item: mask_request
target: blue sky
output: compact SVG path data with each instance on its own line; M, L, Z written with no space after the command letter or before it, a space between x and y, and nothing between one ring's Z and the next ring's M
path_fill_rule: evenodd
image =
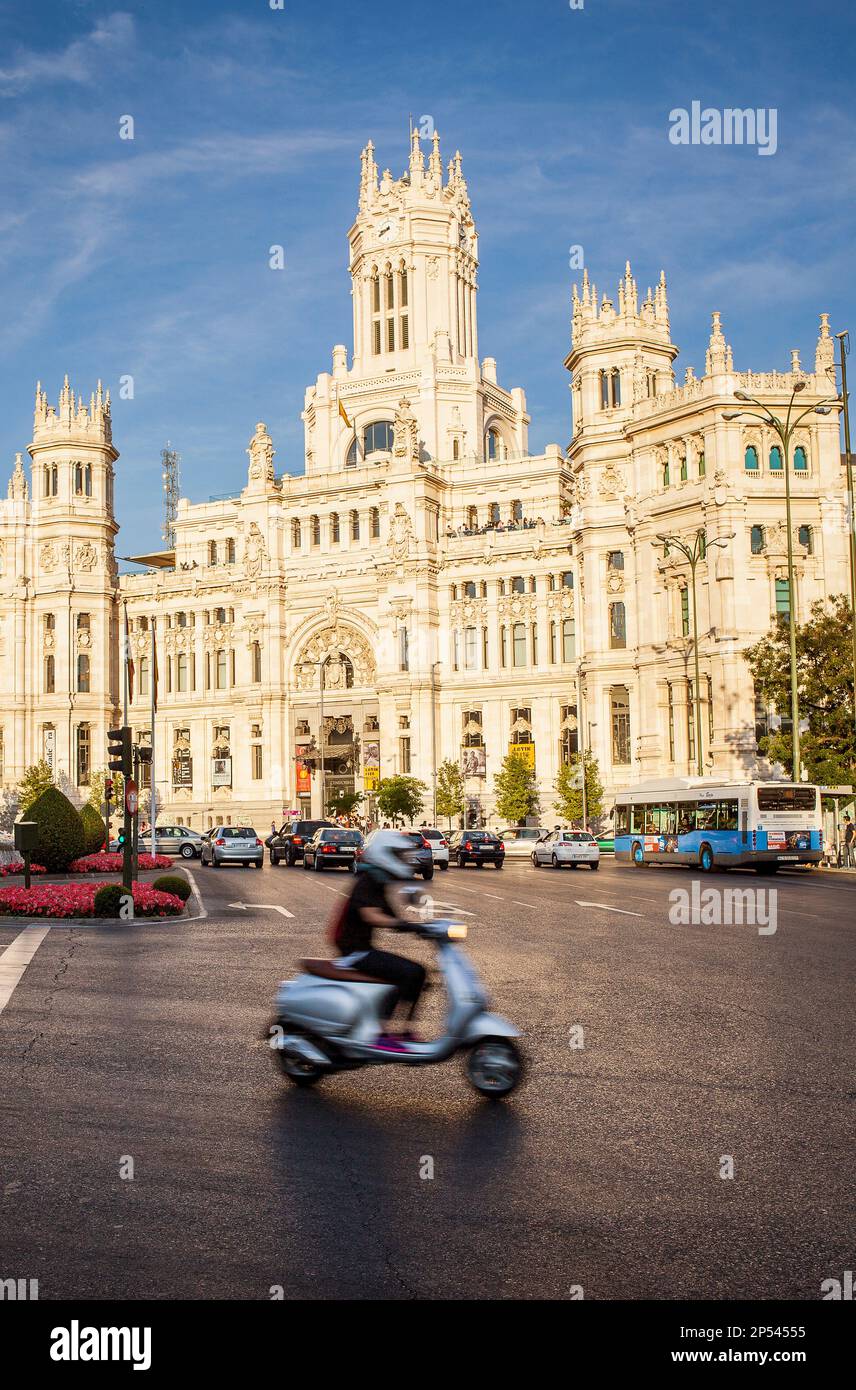
M786 368L792 346L811 364L820 310L831 312L833 329L856 328L852 225L856 196L853 84L855 19L843 0L818 8L791 0L723 0L705 5L676 0L585 0L581 11L560 0L407 3L286 0L281 12L266 0L25 3L11 0L0 15L0 372L0 462L6 475L31 436L33 392L39 378L54 401L65 370L87 396L99 376L115 389L120 375L134 375L135 399L114 403L121 552L157 545L161 523L159 451L168 438L181 451L183 491L196 501L243 485L248 440L259 418L272 430L280 470L301 471L303 390L329 365L332 344L351 341L346 232L355 214L360 148L372 137L379 165L400 174L407 163L408 117L432 116L446 157L460 147L480 235L480 350L497 358L501 382L527 390L533 449L569 438L569 395L562 361L569 345L570 246L580 244L597 287L613 292L628 256L642 290L666 267L680 377L688 363L702 371L712 309L720 309L739 369ZM703 105L778 109L778 150L771 158L746 147L674 146L668 139L669 111ZM268 247L285 246L286 270L269 270ZM134 117L135 141L119 140L120 117Z

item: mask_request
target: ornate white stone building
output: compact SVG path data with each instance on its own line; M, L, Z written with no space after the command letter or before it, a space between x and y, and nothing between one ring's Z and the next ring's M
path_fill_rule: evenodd
M358 215L349 233L354 347L334 346L331 367L306 391L304 472L276 474L273 442L261 422L250 440L246 486L233 496L179 505L174 549L145 557L146 573L116 577L110 396L82 405L65 384L56 411L38 390L29 485L19 455L0 518L0 776L9 785L41 755L79 787L105 760L105 730L121 713L119 636L126 604L137 680L129 715L140 739L150 737L151 627L156 619L159 681L155 772L162 815L203 829L220 818L267 824L292 809L320 811L322 747L325 799L344 789L372 792L379 778L406 771L431 784L442 759L462 760L471 810L493 824L493 778L511 745L525 747L539 779L543 820L553 823L552 793L559 762L578 747L578 707L609 791L643 774L684 774L695 768L688 570L674 551L664 560L658 534L725 540L697 568L704 764L721 772L754 766L758 713L743 653L787 602L782 461L766 432L722 419L739 388L780 407L801 380L805 405L832 395L832 342L824 314L813 374L793 356L790 373L738 373L715 313L704 375L675 385L665 278L641 304L628 264L615 303L587 282L574 291L570 353L573 440L530 456L525 394L499 386L495 359L479 357L477 318L478 240L459 154L443 173L437 137L426 161L414 132L408 171L399 179L378 172L371 143L363 152ZM845 529L837 412L808 418L791 462L799 618L815 598L847 590Z

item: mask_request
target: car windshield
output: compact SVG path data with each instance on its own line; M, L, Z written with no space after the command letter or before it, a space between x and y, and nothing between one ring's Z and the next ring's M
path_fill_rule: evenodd
M430 840L440 840L446 838L442 831L435 829L426 829L421 832L424 836L426 838Z
M543 832L537 828L520 828L503 832L502 838L509 840L537 840Z
M482 842L491 841L495 838L490 834L486 832L476 831L467 832L467 838L475 842Z
M411 840L415 844L421 847L424 839L423 832L419 831L413 832L404 832L407 838Z
M241 839L256 838L256 833L254 829L246 827L222 827L220 833L220 838L227 839Z
M577 843L593 843L593 838L589 833L575 832L564 835L565 840Z
M361 843L362 838L359 832L351 830L326 830L321 834L321 839L325 842L330 842L345 845L357 845Z

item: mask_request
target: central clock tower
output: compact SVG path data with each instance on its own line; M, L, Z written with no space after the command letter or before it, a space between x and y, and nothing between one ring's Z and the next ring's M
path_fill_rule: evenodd
M449 163L445 182L438 134L433 134L432 149L426 163L417 131L412 131L409 169L397 180L386 169L379 178L371 141L362 152L359 212L349 233L354 325L354 371L363 374L417 366L430 353L457 364L478 360L476 296L479 247L459 152Z

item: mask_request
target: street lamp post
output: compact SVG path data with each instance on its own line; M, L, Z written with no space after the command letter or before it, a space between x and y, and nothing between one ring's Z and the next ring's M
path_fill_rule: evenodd
M325 775L324 722L324 678L325 660L313 663L306 663L306 667L314 667L318 669L319 675L320 699L320 716L319 739L320 752L319 757L320 791L321 795L321 819L325 817L326 812L325 799Z
M704 777L702 738L702 727L700 689L700 671L697 606L696 570L699 562L705 558L709 549L726 545L728 541L734 538L734 533L708 542L704 530L700 528L696 531L691 546L679 537L658 534L656 539L664 545L664 558L671 548L678 550L689 563L691 574L693 644L694 652L694 678L693 701L695 709L697 776Z
M796 430L804 419L811 414L829 414L832 403L840 405L838 397L830 398L806 409L792 420L793 407L797 394L806 388L806 380L798 380L794 384L784 421L773 414L766 405L743 391L734 392L736 400L757 407L757 410L743 410L722 413L725 421L733 421L745 416L757 419L771 428L781 442L785 484L788 579L788 618L789 630L793 781L800 782L801 776L798 684L796 652L796 601L794 576L790 481L790 445Z

